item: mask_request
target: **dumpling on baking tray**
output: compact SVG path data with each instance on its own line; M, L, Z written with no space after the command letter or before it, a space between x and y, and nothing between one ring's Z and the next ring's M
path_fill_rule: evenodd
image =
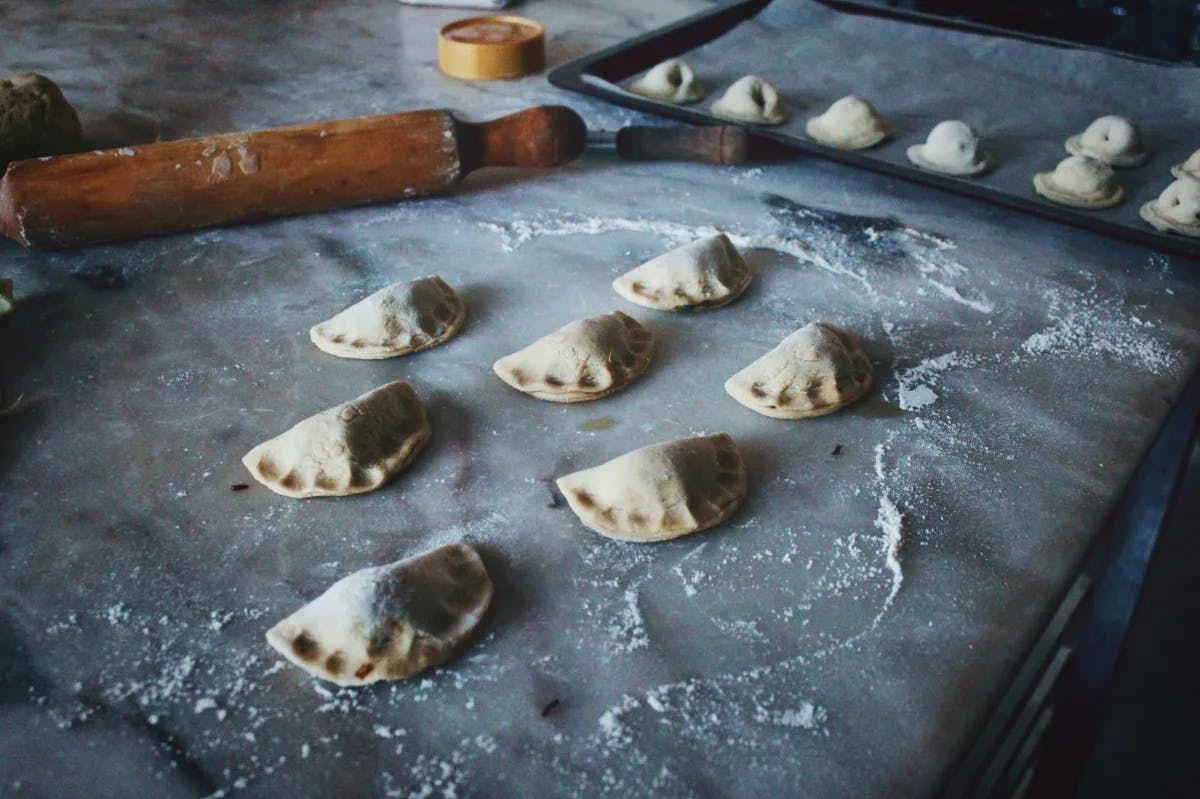
M730 518L746 496L746 473L743 461L734 439L725 433L660 443L635 450L598 466L561 477L555 482L574 512L586 526L609 538L639 542L667 540L715 526Z
M406 382L396 381L373 390L351 401L323 411L300 422L282 434L253 448L242 460L255 479L278 494L290 497L340 496L366 492L378 488L405 468L428 441L431 431L423 406L413 389Z
M772 125L782 124L789 118L789 112L778 91L770 82L753 75L748 75L739 79L729 86L721 97L712 103L710 110L716 116L727 120Z
M629 301L647 307L662 310L684 310L710 308L725 305L739 296L751 282L752 275L745 261L726 235L719 233L671 250L648 261L617 278L612 284L615 291Z
M399 680L447 662L462 650L483 616L493 595L493 584L479 555L466 544L451 544L384 566L363 569L347 576L269 630L265 638L274 649L312 675L345 686L360 686L383 680Z
M654 346L652 334L633 318L619 311L609 314L585 319L570 323L517 352L497 360L492 368L495 374L511 387L542 400L570 403L600 399L625 388L645 372L652 358Z
M705 91L699 82L690 66L684 60L672 58L659 63L630 85L630 90L634 93L652 99L679 104L683 104L695 102L703 98Z

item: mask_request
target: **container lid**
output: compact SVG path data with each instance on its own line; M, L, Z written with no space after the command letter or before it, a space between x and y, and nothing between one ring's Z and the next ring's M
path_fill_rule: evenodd
M496 15L460 19L445 26L439 31L438 48L439 69L449 76L466 80L490 80L514 78L540 71L545 67L544 28L534 20L512 15Z

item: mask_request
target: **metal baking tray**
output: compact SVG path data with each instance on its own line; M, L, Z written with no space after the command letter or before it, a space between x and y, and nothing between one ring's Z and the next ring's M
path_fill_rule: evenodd
M803 89L804 102L787 126L742 125L757 137L773 141L796 151L921 184L1163 251L1200 260L1200 240L1156 231L1141 219L1137 210L1171 182L1167 167L1183 160L1200 144L1200 129L1185 118L1182 131L1165 131L1132 112L1151 145L1151 159L1143 168L1118 170L1117 177L1128 193L1123 204L1104 210L1076 210L1041 199L1032 188L1033 171L1048 171L1067 155L1061 143L1092 119L1109 112L1093 102L1066 109L1058 120L1046 120L1025 103L1010 103L1008 108L988 107L988 96L938 88L943 106L940 113L906 107L899 93L881 97L867 93L893 125L893 135L877 148L852 153L818 144L801 133L802 121L847 92L814 81ZM750 55L742 72L712 75L693 62L710 92L701 102L687 107L651 100L627 91L620 85L664 59L683 55L717 41L775 3L794 3L798 0L738 0L692 16L560 66L549 73L549 81L558 87L598 97L615 104L697 124L731 124L709 113L708 103L740 74L755 72L775 82L788 102L795 96L774 77L796 75L809 66L790 62L754 66ZM1194 78L1200 91L1200 70L1067 41L1019 33L980 24L844 0L803 0L804 4L878 23L923 27L962 36L966 47L983 48L1001 39L1021 44L1003 46L1030 48L1020 65L1029 83L1052 78L1065 59L1087 59L1102 53L1104 67L1117 74L1127 68L1130 78L1113 84L1112 108L1153 102L1154 87L1147 83L1159 74L1173 80ZM999 135L978 124L984 145L1000 155L996 168L981 177L961 178L921 170L906 160L906 147L922 141L932 125L941 119L959 117L947 108L961 108L987 115L1024 114L1031 136L1009 130ZM877 80L882 67L869 74L870 57L850 60L848 84L855 86ZM804 47L805 30L796 32L794 55ZM772 51L772 58L788 60L788 52ZM895 53L879 53L879 59L906 57ZM922 78L936 84L936 74Z

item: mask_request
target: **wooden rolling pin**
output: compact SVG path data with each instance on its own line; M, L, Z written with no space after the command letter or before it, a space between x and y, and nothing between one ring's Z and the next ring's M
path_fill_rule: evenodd
M426 110L212 136L13 162L0 183L0 231L26 246L59 248L428 195L450 189L472 170L490 166L549 167L573 160L584 150L586 138L585 122L573 111L563 106L540 106L484 123L463 123L446 110Z

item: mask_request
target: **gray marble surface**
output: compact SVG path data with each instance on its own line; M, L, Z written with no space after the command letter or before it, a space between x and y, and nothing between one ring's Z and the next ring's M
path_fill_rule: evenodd
M553 172L476 174L449 197L52 255L0 245L0 272L16 278L18 312L0 323L0 379L18 409L0 420L0 795L778 796L928 796L952 765L1018 663L1200 355L1200 278L1193 264L814 160L750 167L628 164L593 156ZM456 13L354 2L293 5L80 3L0 5L4 70L35 69L59 79L97 145L440 105L480 119L544 101L568 102L597 126L613 127L646 118L555 91L539 77L496 84L458 84L435 71L433 31ZM343 575L457 539L477 544L498 586L481 638L462 660L407 683L338 691L281 662L262 640L265 629ZM651 442L720 429L739 439L750 470L750 499L727 526L654 547L614 543L587 531L550 493L550 478ZM426 402L435 434L426 452L391 486L357 498L299 501L228 486L248 480L239 456L305 416L396 378L410 380ZM879 369L875 397L837 416L790 424L749 413L722 393L722 381L804 322L827 319L861 333ZM659 337L658 359L635 386L602 402L563 407L517 395L489 372L492 361L571 319L619 308L634 314ZM470 317L458 340L408 358L378 362L338 361L308 343L307 328L387 282L434 272L462 290ZM756 280L735 305L696 315L664 315L624 304L608 281L645 258L718 227L746 249ZM523 11L547 24L553 64L696 10L683 3L528 3Z

